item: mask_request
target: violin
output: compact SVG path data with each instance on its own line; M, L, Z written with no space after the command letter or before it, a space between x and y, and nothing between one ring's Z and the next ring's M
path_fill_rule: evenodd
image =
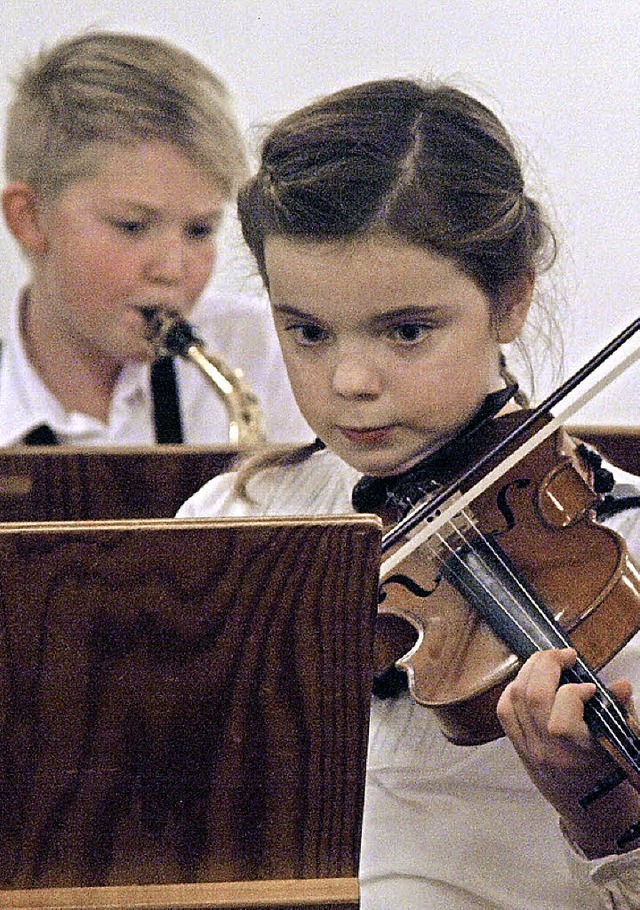
M379 611L382 622L400 620L406 638L396 642L395 665L406 673L411 696L434 711L444 736L458 745L481 744L503 735L495 712L498 698L523 661L538 649L573 647L578 651L576 665L563 673L563 682L593 682L597 690L585 707L585 719L595 737L614 759L619 770L580 801L584 807L626 778L640 791L640 734L596 674L640 629L640 571L619 534L595 520L595 508L603 496L594 488L594 464L563 428L563 421L639 357L636 349L554 417L550 411L594 375L614 352L624 348L640 327L639 318L537 408L481 419L434 458L440 473L425 480L424 464L402 476L386 503L406 514L383 535ZM639 836L640 825L620 839L620 846ZM408 622L413 634L414 645L406 652Z

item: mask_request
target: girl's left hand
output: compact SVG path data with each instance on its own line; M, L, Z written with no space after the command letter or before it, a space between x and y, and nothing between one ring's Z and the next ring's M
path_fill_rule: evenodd
M540 651L526 661L515 679L505 688L497 707L498 718L535 785L560 814L567 832L588 856L601 856L616 851L616 840L625 829L640 820L640 795L627 781L585 809L580 808L579 799L591 790L599 780L609 775L618 765L592 736L584 720L584 705L596 691L593 683L559 684L562 671L572 665L577 657L574 649ZM610 689L623 708L631 709L631 686L624 680L612 685Z

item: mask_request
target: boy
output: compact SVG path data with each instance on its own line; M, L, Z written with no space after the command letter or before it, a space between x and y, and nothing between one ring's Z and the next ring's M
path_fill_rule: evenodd
M216 264L216 239L226 209L247 169L242 141L223 83L194 57L162 40L110 32L93 32L72 38L41 54L22 72L8 116L5 157L8 182L1 197L6 223L28 260L31 280L13 309L0 370L0 444L142 445L162 441L210 444L227 442L226 408L208 380L189 362L176 363L179 418L168 439L159 428L166 391L152 396L150 377L152 355L141 307L158 306L188 316L209 349L234 368L242 367L246 381L262 403L269 440L289 442L309 435L291 395L266 306L256 300L198 302Z

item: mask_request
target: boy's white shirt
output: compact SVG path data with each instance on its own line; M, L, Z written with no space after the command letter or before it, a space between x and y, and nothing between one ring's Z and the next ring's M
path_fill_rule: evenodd
M27 357L20 331L20 301L12 307L7 338L3 342L0 370L0 447L19 444L27 432L42 423L47 423L63 443L83 446L124 445L152 445L155 439L148 364L126 364L122 370L115 389L107 423L80 412L67 412L43 382ZM299 411L289 385L267 302L262 297L238 297L232 299L210 298L200 301L189 318L205 342L206 350L223 358L230 367L242 369L245 379L262 403L269 442L302 442L314 437ZM191 444L227 444L228 422L224 404L209 382L194 364L177 359L177 372L185 443Z
M384 701L374 699L372 706L361 864L362 910L498 910L628 910L640 908L640 851L589 861L568 845L561 834L555 812L534 787L511 746L505 738L477 747L456 747L444 739L431 712L404 696ZM233 473L214 478L184 504L177 517L343 514L351 511L351 492L359 474L326 449L287 469L268 469L252 478L247 487L253 501L240 498L233 490ZM602 675L605 680L625 676L640 688L640 634L611 661ZM606 522L626 537L630 552L640 559L640 509L620 513ZM615 469L616 481L638 486L638 479Z

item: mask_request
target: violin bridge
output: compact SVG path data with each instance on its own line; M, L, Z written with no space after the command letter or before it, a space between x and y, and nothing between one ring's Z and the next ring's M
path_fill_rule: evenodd
M474 533L477 525L475 516L470 508L461 510L451 518L423 544L430 552L437 556L441 556L452 551L467 541L470 534ZM442 513L450 508L462 496L458 490L444 504L433 513L433 518L438 518ZM410 538L423 531L423 527L418 526L406 535Z

